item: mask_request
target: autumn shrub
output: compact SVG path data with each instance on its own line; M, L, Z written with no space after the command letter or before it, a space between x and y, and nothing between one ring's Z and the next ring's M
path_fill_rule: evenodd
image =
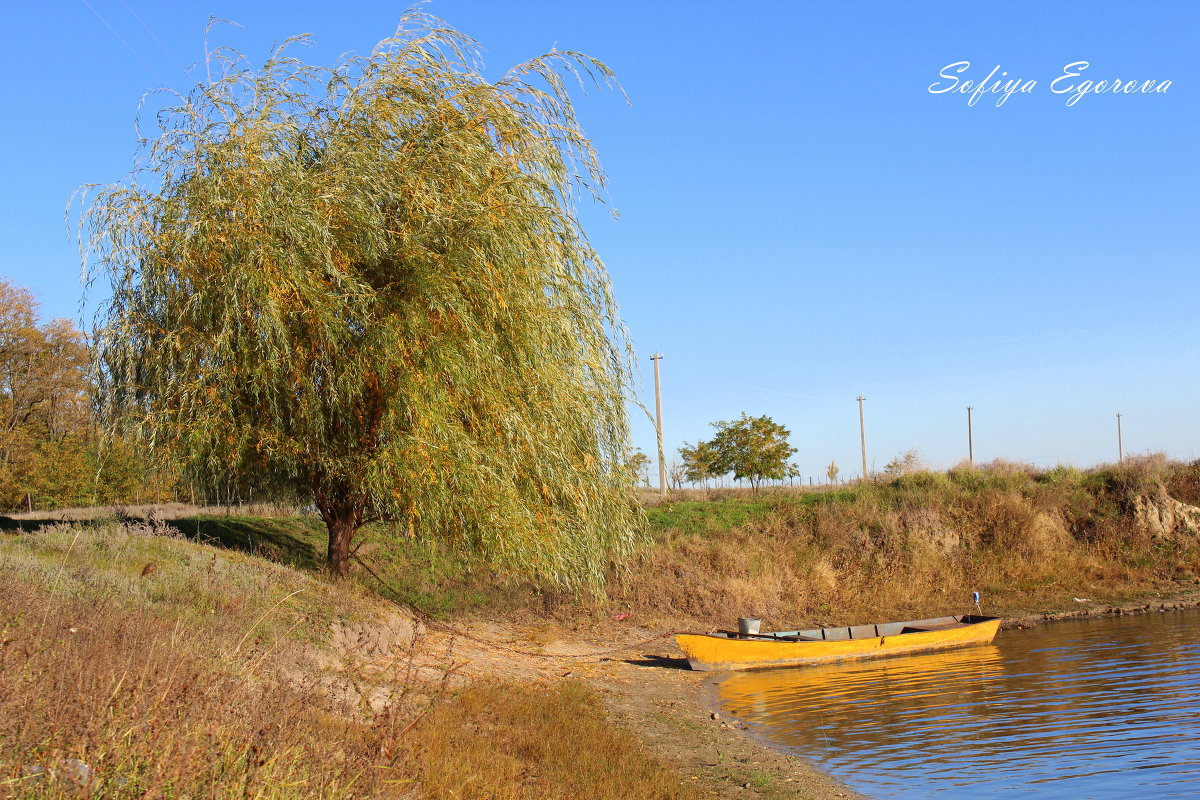
M1195 506L1200 506L1200 459L1185 465L1180 465L1168 476L1165 487L1169 495L1185 503Z

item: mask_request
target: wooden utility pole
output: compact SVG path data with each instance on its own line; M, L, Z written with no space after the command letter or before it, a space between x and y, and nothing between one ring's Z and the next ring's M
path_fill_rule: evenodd
M859 405L860 427L860 436L862 460L862 478L864 482L868 476L864 412L863 403L865 399L861 394L857 399Z
M1121 420L1122 416L1121 412L1116 414L1117 423L1118 447L1119 458L1118 463L1123 463L1123 452L1122 429Z
M660 362L663 357L662 353L655 353L650 357L654 363L655 395L657 440L660 489L660 494L664 499L667 494L667 485L665 455L663 441L662 414L661 391Z
M973 467L973 440L972 417L972 406L967 406L968 436L969 460L969 464Z

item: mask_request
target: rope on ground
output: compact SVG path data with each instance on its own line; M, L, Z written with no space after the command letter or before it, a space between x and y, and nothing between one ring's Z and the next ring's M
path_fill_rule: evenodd
M380 576L356 555L352 555L353 560L384 587L389 593L387 600L408 610L428 627L442 630L453 635L496 650L532 657L550 659L570 659L593 658L611 655L667 638L675 634L669 632L628 643L609 649L577 654L550 654L523 650L480 638L448 624L437 621L430 615L406 600L402 599L394 587Z

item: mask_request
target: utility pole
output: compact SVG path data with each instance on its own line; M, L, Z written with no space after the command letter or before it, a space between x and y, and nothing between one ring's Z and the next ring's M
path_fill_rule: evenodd
M969 460L969 464L973 467L973 440L972 417L972 406L967 406L968 436Z
M1122 414L1117 412L1116 416L1117 422L1118 446L1119 459L1118 464L1123 463L1123 450L1122 431L1121 420Z
M665 458L663 439L661 391L660 362L663 357L662 353L655 353L650 357L654 363L655 395L657 440L660 489L660 497L667 498L667 484Z
M861 395L856 398L859 405L860 427L860 436L862 459L862 476L864 483L868 476L864 413L863 404L865 398Z

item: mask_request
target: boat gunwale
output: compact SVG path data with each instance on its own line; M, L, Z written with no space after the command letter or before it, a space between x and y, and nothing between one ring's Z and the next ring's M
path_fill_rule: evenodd
M686 631L677 632L674 636L705 636L725 641L801 644L818 643L837 641L858 641L865 642L874 639L902 636L934 630L956 630L984 624L1003 618L969 614L963 614L886 623L871 623L849 626L834 626L750 634L729 630L722 630L702 632ZM849 634L844 638L834 638L807 636L809 634L844 630ZM852 630L874 626L876 633L870 636L853 637ZM896 632L879 633L878 629L884 626L900 628ZM926 626L927 630L904 630ZM936 628L932 625L945 626Z

